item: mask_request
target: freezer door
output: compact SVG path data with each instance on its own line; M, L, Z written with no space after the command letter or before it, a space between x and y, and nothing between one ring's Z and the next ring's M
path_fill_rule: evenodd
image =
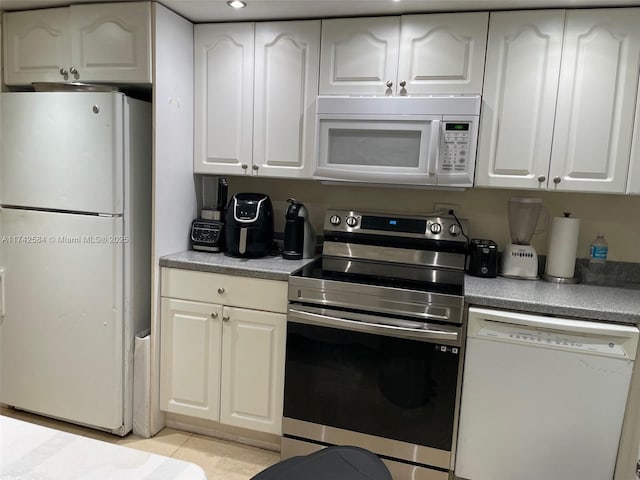
M114 431L123 424L123 256L122 219L93 216L4 209L0 212L1 232L0 241L5 283L5 315L0 320L0 402L39 413Z
M74 92L38 93L2 93L1 129L2 133L0 199L2 204L17 206L72 211L118 214L123 211L123 110L124 96L119 93L96 93Z

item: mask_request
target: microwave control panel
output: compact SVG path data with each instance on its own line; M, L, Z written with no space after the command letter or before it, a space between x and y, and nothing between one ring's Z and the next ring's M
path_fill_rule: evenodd
M445 122L443 128L442 145L439 170L444 173L464 173L468 171L468 162L470 147L470 122Z

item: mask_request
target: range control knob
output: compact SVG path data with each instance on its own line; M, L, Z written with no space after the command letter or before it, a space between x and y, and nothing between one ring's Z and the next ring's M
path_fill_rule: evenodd
M442 225L438 223L432 223L429 228L430 228L430 232L433 234L440 234L442 230Z
M341 223L341 220L339 216L337 215L332 215L329 220L329 221L332 225L337 226Z
M461 229L459 225L457 224L452 224L449 228L449 232L451 236L456 236L460 234L461 233Z
M350 227L354 227L357 225L358 221L356 217L354 216L350 216L346 218L346 224Z

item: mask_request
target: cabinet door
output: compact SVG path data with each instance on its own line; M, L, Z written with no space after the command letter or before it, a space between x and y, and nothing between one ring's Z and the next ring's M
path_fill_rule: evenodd
M476 186L533 189L546 189L551 149L564 24L564 11L523 11L491 13L481 114L476 173Z
M398 93L411 95L430 94L481 94L487 37L488 13L465 13L418 15L403 16L401 20L401 35L398 74ZM406 92L401 90L403 82L406 82Z
M71 6L71 50L72 62L69 66L71 80L85 81L140 83L151 83L151 18L149 2L77 5Z
M640 9L621 9L568 11L563 49L553 145L549 177L549 188L557 190L620 193L625 191L630 153L640 57Z
M320 21L310 21L257 23L255 34L255 73L253 170L256 174L277 177L310 177L314 150L315 126L315 105L318 89L318 79L320 40Z
M195 141L194 172L199 173L224 174L251 174L253 130L254 27L254 23L232 23L230 24L208 24L196 25L194 29L195 67Z
M220 379L222 335L222 306L181 300L163 297L161 301L161 328L160 405L162 410L217 421L219 420Z
M319 92L322 95L337 95L360 94L385 95L394 91L385 84L390 81L395 87L397 74L400 30L400 17L378 17L376 18L334 19L322 21L322 41L320 67Z
M69 79L68 72L70 60L69 8L64 8L37 10L5 13L3 17L4 33L4 75L5 83L9 85L27 85L33 82L61 82ZM63 73L66 69L67 75Z
M640 95L637 95L632 145L630 156L628 180L627 185L627 193L636 195L640 194Z
M284 314L228 307L224 307L222 384L220 422L227 424L280 435L283 409L284 365L285 354L286 318Z

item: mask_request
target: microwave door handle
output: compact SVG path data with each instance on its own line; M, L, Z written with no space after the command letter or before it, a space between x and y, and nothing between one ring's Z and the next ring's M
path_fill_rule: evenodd
M439 157L440 129L440 120L433 120L432 122L431 135L429 147L429 151L428 160L429 163L428 168L428 173L430 177L436 175L437 167L439 161Z

